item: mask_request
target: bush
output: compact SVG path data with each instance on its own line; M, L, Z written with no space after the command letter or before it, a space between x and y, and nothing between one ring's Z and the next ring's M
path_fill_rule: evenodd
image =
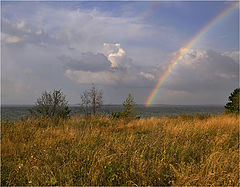
M69 118L71 110L70 110L68 105L68 101L66 101L66 96L60 91L62 90L54 90L53 93L45 91L46 92L43 92L41 97L37 99L37 101L35 105L31 111L30 111L33 115L38 117L63 118Z
M134 118L136 114L135 108L136 110L136 104L134 100L134 97L130 94L129 94L125 101L123 103L124 110L122 111L122 115L127 118Z

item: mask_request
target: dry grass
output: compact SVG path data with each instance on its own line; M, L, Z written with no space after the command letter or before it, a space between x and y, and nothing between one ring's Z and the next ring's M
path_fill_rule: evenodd
M158 185L239 185L239 116L215 116L197 115L195 116L185 115L175 117L153 118L137 120L132 121L126 125L124 121L118 121L103 117L99 118L85 119L76 117L68 120L58 122L57 125L49 119L39 119L22 121L18 121L14 123L6 123L2 122L1 129L1 157L2 161L1 174L1 185L75 185Z

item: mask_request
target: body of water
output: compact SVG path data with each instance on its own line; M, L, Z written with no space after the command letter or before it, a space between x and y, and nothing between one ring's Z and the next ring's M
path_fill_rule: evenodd
M136 109L138 114L141 118L152 117L170 116L182 114L195 114L200 113L221 114L224 110L224 106L218 105L153 105L147 108L143 105L137 105L137 109ZM12 121L23 118L28 118L26 117L30 114L29 110L34 106L26 105L4 105L6 106L1 106L1 119L4 120L8 120ZM110 114L122 110L122 106L120 105L103 105L102 108L100 112L102 113L106 113ZM79 106L70 106L71 110L72 110L71 115L81 115L82 113L82 108Z

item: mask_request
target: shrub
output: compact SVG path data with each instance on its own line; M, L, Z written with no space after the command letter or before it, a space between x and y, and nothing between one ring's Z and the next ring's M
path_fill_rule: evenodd
M134 100L134 97L130 94L129 94L125 101L124 100L123 105L124 109L122 111L118 112L116 112L112 113L112 117L116 119L123 118L128 121L129 121L136 118L136 113L135 108L136 110L136 104ZM138 116L137 118L139 119L140 117Z
M136 110L136 104L134 100L134 97L130 94L129 94L125 101L123 103L124 110L122 111L122 115L126 118L134 118L136 114L135 108Z

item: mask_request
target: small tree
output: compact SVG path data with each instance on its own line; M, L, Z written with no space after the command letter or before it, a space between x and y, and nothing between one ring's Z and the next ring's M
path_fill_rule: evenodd
M94 114L95 116L97 112L101 107L103 102L102 100L103 96L103 91L96 88L94 84L90 90L86 90L82 93L81 98L82 102L81 104L85 113L85 115L89 113L89 112Z
M234 90L231 94L228 99L230 101L225 105L226 111L225 109L225 113L239 113L239 102L240 92L240 88L238 88Z
M102 102L103 91L101 90L99 90L93 85L91 89L90 90L90 97L91 101L92 109L93 114L95 115L98 109L101 108L103 101Z
M89 113L90 113L91 102L90 97L88 90L86 90L82 93L81 97L81 101L82 101L81 105L84 113L86 117L88 114Z
M60 118L68 118L70 115L71 110L70 110L68 105L68 101L66 101L66 96L60 91L62 90L54 90L52 93L47 91L43 92L41 97L37 99L37 101L35 104L35 105L32 110L29 111L34 115L39 116L55 117Z
M136 114L135 110L136 108L136 104L134 100L134 97L129 93L127 98L126 99L123 103L124 110L121 112L123 117L130 119L134 118Z

